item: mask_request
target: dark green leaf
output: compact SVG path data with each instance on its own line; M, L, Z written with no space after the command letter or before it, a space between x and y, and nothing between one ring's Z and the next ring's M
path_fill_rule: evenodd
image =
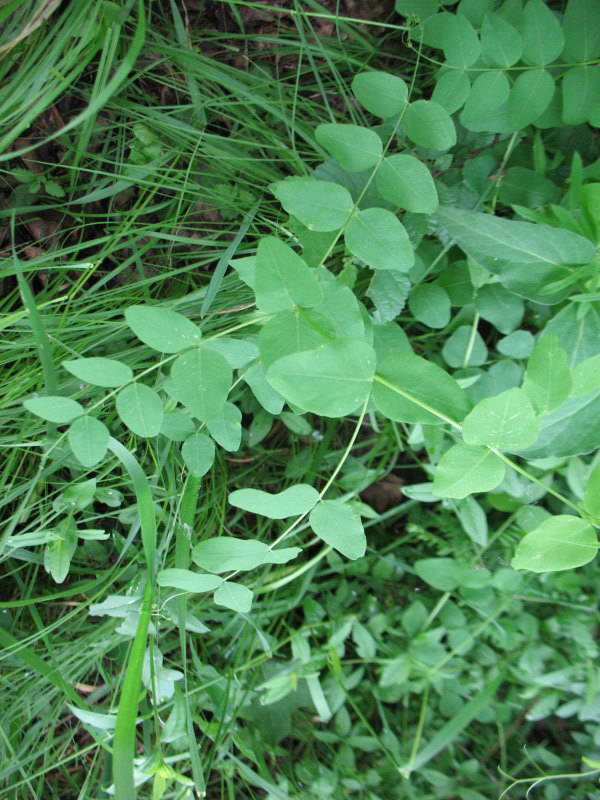
M518 30L496 13L488 12L484 18L481 33L482 59L491 65L503 68L507 68L518 62L522 54L523 44L522 38Z
M460 109L468 98L471 88L469 76L465 71L453 70L441 74L438 78L431 99L442 107L450 114L454 113Z
M521 21L520 30L523 40L523 52L522 56L525 63L535 65L543 65L550 64L558 58L564 48L564 38L561 25L557 17L543 0L528 0L525 6Z
M409 298L409 308L415 319L432 328L444 328L448 323L450 319L451 309L450 299L444 289L439 286L432 284L422 284L414 289Z
M511 89L507 107L508 119L515 129L523 128L537 120L551 102L554 92L554 79L546 69L533 69L520 74Z
M598 22L598 5L597 0L569 0L563 18L563 30L565 38L565 46L562 59L567 62L583 62L597 59L600 54L600 26Z
M578 125L587 122L600 103L600 71L597 66L583 66L569 69L563 76L562 85L562 121L568 125ZM600 20L597 26L600 27Z

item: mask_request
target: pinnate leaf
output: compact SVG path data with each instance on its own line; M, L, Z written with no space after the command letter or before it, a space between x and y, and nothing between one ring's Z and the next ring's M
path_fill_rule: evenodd
M133 373L129 366L117 360L100 357L91 357L64 361L61 363L67 371L82 381L94 385L106 388L119 387L133 379Z
M326 543L351 560L361 558L366 553L366 538L360 517L349 504L336 500L326 500L321 502L311 511L309 519L311 527L317 536Z
M562 59L568 62L582 62L594 60L600 56L600 26L598 22L598 5L597 0L569 0L563 18L563 30L565 38L565 46Z
M454 113L460 109L468 98L471 89L471 85L469 77L467 73L459 70L453 70L442 73L437 80L431 99L442 107L450 114Z
M523 128L538 119L550 104L554 93L554 80L551 74L545 69L532 69L524 72L519 75L510 91L507 107L507 114L510 124L516 129Z
M563 50L564 44L564 38L561 25L557 17L543 0L528 0L525 6L521 20L520 29L523 40L523 51L522 56L525 63L533 65L549 64L556 60Z
M506 20L498 14L493 12L487 12L482 23L481 36L482 58L488 63L503 68L508 68L517 62L521 57L523 46L522 38L518 30Z
M515 569L525 569L538 573L571 569L587 564L596 556L598 546L597 537L591 525L578 517L567 515L558 515L548 519L524 537L518 545L510 565Z
M176 312L157 306L150 306L134 305L127 309L125 313L126 322L136 336L143 342L153 349L163 353L175 353L198 344L201 339L201 330L186 317Z
M562 404L570 394L571 386L571 375L568 363L568 357L557 336L548 333L540 339L530 357L528 363L523 388L539 414L545 414Z

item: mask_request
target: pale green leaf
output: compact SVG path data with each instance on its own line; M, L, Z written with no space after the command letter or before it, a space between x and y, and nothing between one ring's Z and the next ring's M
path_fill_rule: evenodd
M555 335L548 334L541 337L531 355L528 362L523 388L539 414L545 414L561 405L569 396L571 388L571 375L566 352Z
M148 306L134 305L125 311L126 322L136 336L143 342L155 350L165 353L175 353L198 344L201 340L201 330L186 317L176 312L157 306Z
M492 451L485 447L472 446L457 444L450 448L444 455L438 464L433 483L432 492L439 496L459 499L464 498L473 493L491 491L501 483L505 474L505 465Z
M482 59L491 65L503 68L507 68L518 62L521 57L523 46L522 38L518 30L506 20L496 13L490 12L485 14L482 26L481 35Z
M220 536L207 539L197 544L192 550L192 560L200 567L212 573L220 573L241 570L251 570L264 563L269 553L269 547L264 543L257 540Z
M421 284L414 289L410 295L408 303L411 312L416 320L432 328L444 328L450 320L451 306L449 296L442 287L432 284Z
M323 123L316 128L315 136L317 141L337 162L344 169L350 172L358 172L370 169L377 164L382 154L382 143L380 137L373 131L367 128L352 124L330 123Z
M352 254L374 269L408 271L414 263L414 250L404 227L393 213L385 209L379 208L369 208L355 213L347 224L345 231L345 243Z
M394 320L403 309L410 290L410 281L406 274L395 270L376 271L365 294L373 301L375 308L374 320L378 323L385 323Z
M310 524L316 535L323 541L351 560L361 558L366 552L366 538L360 517L350 505L339 500L323 500L312 511L309 518Z
M304 410L330 417L340 417L356 411L366 400L370 392L375 366L375 355L371 347L362 341L347 339L339 339L315 349L286 356L273 363L267 372L267 380L286 400Z
M61 362L65 369L80 380L90 384L107 388L119 387L133 379L133 373L130 367L117 360L99 357L92 357L65 361Z
M264 366L260 363L254 363L244 374L244 379L251 389L253 394L262 407L272 415L277 415L281 413L284 403L283 397L277 392L272 387L267 381Z
M300 484L286 488L277 494L255 489L240 489L229 494L229 503L238 508L273 519L282 519L303 514L310 510L319 501L319 494L312 486L305 484Z
M158 394L152 388L137 382L125 388L117 395L116 402L117 413L125 425L136 435L144 437L154 437L159 433L162 425L164 412L162 402Z
M436 589L446 592L450 592L457 588L458 584L456 570L456 563L454 559L450 558L429 558L418 560L414 562L414 569L418 577L426 583Z
M333 322L323 315L312 310L297 309L293 311L279 313L265 324L258 337L258 341L262 363L267 368L275 361L285 356L295 353L313 349L331 341L335 335L335 328ZM353 299L353 293L348 290Z
M585 486L584 493L583 504L587 512L600 522L600 463L598 463L591 472Z
M386 358L378 368L373 389L373 400L378 410L385 416L395 421L440 424L450 420L458 422L465 416L470 406L466 395L453 378L435 364L409 352L402 352Z
M238 450L241 442L242 428L241 424L242 416L238 407L234 403L226 402L219 413L214 416L208 417L205 421L206 426L210 434L221 447L230 452L234 452Z
M305 177L289 177L271 185L271 189L285 210L297 219L310 230L324 232L337 230L343 226L353 209L354 205L352 198L347 189L338 184Z
M597 537L591 525L578 517L567 515L558 515L548 519L524 537L519 543L511 563L513 569L525 569L538 573L571 569L587 564L595 558L598 548Z
M516 129L523 128L537 120L550 104L554 93L554 79L548 71L543 69L533 69L521 73L517 78L510 91L507 106L507 113L510 124Z
M232 382L232 369L222 355L209 349L198 348L179 356L172 365L169 392L195 416L202 422L221 413Z
M562 52L564 45L564 38L562 28L557 16L543 0L528 0L524 8L519 29L523 39L523 49L522 58L525 63L533 65L544 65L553 63Z
M464 325L457 328L446 341L442 350L442 356L448 365L455 368L481 366L486 362L488 353L487 348L481 336L477 331L473 334L473 330L471 325Z
M480 401L466 417L463 424L463 438L468 445L485 445L501 450L518 451L526 448L535 442L538 434L539 424L532 405L527 395L522 389L512 388L498 395Z
M454 504L456 516L457 516L463 529L467 534L471 540L481 547L486 547L488 540L488 527L486 514L482 507L473 497L469 496L460 500Z
M255 288L257 307L264 312L275 312L292 309L296 306L312 307L320 304L323 299L323 293L314 273L290 247L275 237L268 236L261 239L258 246L256 259Z
M189 415L183 411L177 409L173 411L165 412L162 423L160 433L173 441L183 441L191 435L194 431L195 427L194 423Z
M56 396L46 396L42 397L29 398L23 402L24 407L32 413L50 422L58 424L65 424L70 422L80 415L84 413L84 409L78 402L66 397Z
M408 88L405 82L398 76L389 73L377 71L361 72L353 78L352 85L352 90L354 94L366 110L378 117L386 119L397 114L402 111L405 105L408 93Z
M438 196L436 187L430 172L423 162L408 154L395 154L384 159L376 174L375 180L376 188L382 197L397 206L412 212L429 214L434 212L438 206Z
M442 107L450 114L454 113L461 108L467 99L471 90L471 85L469 76L466 72L458 70L453 70L443 73L438 77L436 83L431 99Z
M87 415L79 418L72 423L68 432L68 440L74 455L83 466L89 468L94 466L103 459L106 453L110 434L105 425L94 417Z
M523 330L517 330L502 338L498 341L496 346L498 351L504 355L511 358L520 359L528 358L531 354L534 348L535 341L533 336L529 331Z
M251 610L253 598L253 594L251 590L242 584L230 581L226 581L215 591L213 596L214 602L218 605L240 613L247 613Z
M259 354L258 347L254 342L247 339L237 339L222 336L218 338L205 341L202 347L216 352L223 356L232 369L238 369L245 366L257 358Z
M456 132L453 121L447 111L440 105L434 101L418 100L409 104L403 118L403 125L407 136L418 146L430 149L441 150L446 150L454 146L456 142Z
M223 579L215 575L198 573L185 569L172 568L159 571L157 578L157 584L162 587L168 587L191 593L199 593L212 591L222 584Z
M213 440L204 434L198 432L187 438L183 444L181 449L182 457L191 475L197 478L204 476L213 465L215 454L215 448Z
M586 359L573 367L572 376L572 395L577 396L584 395L597 390L600 388L600 354Z

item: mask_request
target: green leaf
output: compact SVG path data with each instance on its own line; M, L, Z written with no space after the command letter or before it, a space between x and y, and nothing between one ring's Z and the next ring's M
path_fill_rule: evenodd
M494 283L483 286L478 292L475 303L476 308L482 318L493 325L499 331L504 334L508 334L518 327L524 316L524 303L522 299L508 291L500 284Z
M315 133L316 140L338 163L342 168L350 172L358 172L370 169L377 164L382 154L382 143L380 137L373 131L367 128L352 124L326 123L318 126Z
M538 433L538 422L532 405L526 393L521 389L513 388L493 397L480 401L466 417L463 424L463 438L468 445L485 445L501 450L518 451L526 448L536 440Z
M173 441L183 441L191 435L195 431L195 426L190 416L183 411L179 410L173 410L175 411L165 412L161 428L160 433Z
M415 319L431 328L444 328L450 320L451 312L450 299L444 289L434 284L421 284L414 289L409 298L409 308Z
M377 190L382 197L397 206L412 212L429 214L434 212L438 206L438 196L436 187L430 172L423 162L413 156L405 154L395 154L384 159L376 174L375 181Z
M481 547L486 547L488 540L488 528L486 515L480 504L472 497L467 497L454 504L455 512L460 522L463 529L467 534L471 540Z
M253 592L242 584L230 581L226 581L215 591L213 597L214 601L217 605L222 606L239 613L247 613L251 610L253 598Z
M319 494L312 486L305 484L299 484L290 487L278 493L271 493L254 489L243 489L232 492L229 496L229 503L238 508L273 519L282 519L303 514L309 511L319 500Z
M214 442L207 435L200 433L195 433L184 441L181 451L183 459L191 475L197 478L203 477L209 470L212 466L215 456L215 449Z
M244 374L244 379L251 389L254 396L263 408L271 414L276 415L280 414L284 405L284 398L270 386L266 378L265 370L261 363L254 363ZM313 345L306 349L312 349Z
M553 335L545 335L540 338L529 359L523 385L523 389L533 404L538 414L544 415L561 405L569 396L571 388L571 375L568 363L568 357L557 336Z
M460 116L461 124L468 129L478 131L480 127L479 122L488 118L508 100L510 91L510 84L504 72L500 70L491 70L478 76L475 80L468 98Z
M402 111L406 103L408 92L407 84L399 77L385 72L375 71L361 72L353 78L352 85L352 91L363 107L372 114L384 119L394 116Z
M526 264L535 265L539 263L553 265L588 263L595 257L595 249L591 242L575 233L546 225L515 221L487 214L457 208L441 207L436 216L454 240L476 261L482 255L497 260L504 260L522 265Z
M498 67L507 68L518 62L522 55L523 43L521 35L515 27L496 13L490 12L484 15L481 32L481 39L482 57L485 62Z
M563 18L563 31L565 38L565 46L562 55L563 62L580 62L591 61L600 57L600 26L598 22L598 5L597 0L569 0Z
M479 58L481 50L479 39L470 21L462 13L443 15L443 25L441 42L446 58L446 63L455 67L466 68L474 64Z
M179 313L157 306L148 306L134 305L125 311L126 322L133 332L139 339L150 347L162 353L175 353L200 343L201 339L201 331L195 324Z
M460 109L468 98L471 89L471 85L469 75L465 72L457 70L452 70L441 74L437 80L431 99L446 110L450 115Z
M199 593L212 591L222 584L223 579L215 575L209 574L201 574L185 569L173 568L160 570L157 576L157 584L162 587L174 588L186 592L195 593Z
M529 331L523 330L517 330L504 337L497 342L497 350L505 356L517 359L523 359L529 357L533 350L535 341L533 336Z
M352 198L348 190L338 184L305 177L289 177L284 180L272 184L271 189L285 210L306 226L309 230L323 232L338 230L344 225L353 209L354 205Z
M70 422L77 417L84 413L84 409L78 402L66 397L56 396L46 396L42 397L29 398L23 402L24 407L32 413L50 422L58 424L65 424Z
M570 68L563 76L562 85L562 121L568 125L578 125L587 122L599 104L600 90L600 71L595 65Z
M346 245L351 253L374 269L408 271L414 263L414 250L404 227L393 213L381 208L371 208L356 212L347 224L344 235Z
M458 584L456 572L456 563L454 559L450 558L429 558L427 559L421 559L414 562L414 568L417 575L422 580L434 588L446 592L450 592L457 588Z
M255 540L220 536L204 540L195 546L192 550L192 560L199 566L209 572L218 573L241 570L251 570L266 562L269 552L269 547L265 543Z
M205 422L207 428L210 434L221 447L230 452L234 452L238 450L241 442L242 428L241 424L242 416L238 407L234 403L226 402L223 406L219 414L208 418Z
M488 354L487 348L482 338L477 331L473 337L472 325L464 325L456 329L446 341L442 350L442 356L448 365L455 368L481 366L486 362Z
M564 38L561 25L557 17L550 9L543 0L528 0L525 6L521 20L520 30L523 40L523 50L522 57L525 64L538 65L550 64L558 58L564 48Z
M572 371L572 395L578 396L593 392L600 388L600 354L586 359L575 366Z
M431 424L440 424L450 420L458 422L463 418L469 409L469 403L466 395L453 378L436 365L407 351L386 358L378 368L373 389L373 399L376 407L383 415L395 421Z
M394 320L403 309L410 290L410 280L403 272L395 271L376 271L365 294L373 301L375 307L374 321L378 323L385 323Z
M600 521L600 463L598 463L592 471L585 485L583 503L585 510L596 519Z
M76 549L77 543L77 531L74 522L70 518L60 523L58 527L52 531L53 537L53 541L48 542L45 546L44 551L44 567L46 572L50 574L56 583L63 583L68 574L72 557Z
M595 558L598 548L597 537L591 525L578 517L567 515L557 515L547 520L523 538L518 545L510 565L515 569L525 569L538 573L571 569L587 564Z
M125 425L135 434L142 437L152 437L158 435L162 425L164 412L162 402L158 394L148 386L137 382L125 388L117 395L116 402L117 413Z
M267 372L267 380L286 400L304 410L328 417L340 417L356 411L366 400L370 392L375 366L375 355L371 347L362 341L347 339L339 339L315 349L286 356L273 363Z
M268 313L293 309L297 305L307 307L319 305L323 299L323 293L314 273L290 247L274 237L268 236L261 239L258 246L256 261L255 287L257 306L260 310Z
M433 483L432 491L436 496L460 499L477 492L486 492L494 489L504 480L505 470L505 465L495 454L486 447L470 446L458 444L450 448L444 455L438 464Z
M434 101L419 100L409 104L403 118L403 125L407 136L418 146L430 149L441 150L446 150L454 146L456 142L456 132L453 121L447 111L440 105Z
M171 374L170 393L189 410L191 414L203 422L222 413L232 381L232 370L222 355L208 349L201 348L190 351L179 356L172 365Z
M548 71L543 69L533 69L521 73L515 82L510 92L507 105L507 113L509 122L516 129L523 128L537 120L550 104L554 93L554 79Z
M275 361L285 356L295 353L313 349L331 341L335 335L335 327L331 320L321 314L311 310L297 309L292 312L281 312L265 324L258 337L258 341L262 363L267 368ZM348 290L353 299L354 295Z
M351 560L361 558L366 553L366 538L360 517L350 505L339 500L323 500L311 511L309 519L311 527L317 536L323 541Z
M133 379L133 373L130 367L117 360L99 357L92 357L65 361L61 362L65 369L80 380L90 384L107 388L119 387Z
M253 341L226 337L220 337L217 339L212 339L204 342L203 347L214 351L223 356L232 369L238 369L245 366L257 358L259 354L258 347Z
M79 418L72 423L68 432L68 441L75 456L83 466L89 468L94 466L103 459L106 453L110 434L105 425L94 417L87 415Z

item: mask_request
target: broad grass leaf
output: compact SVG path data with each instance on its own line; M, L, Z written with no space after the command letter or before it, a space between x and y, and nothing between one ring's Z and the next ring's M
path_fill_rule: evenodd
M478 76L473 83L469 96L460 115L461 124L469 130L479 130L479 124L482 119L487 119L508 100L510 91L510 84L503 70L491 70Z
M223 579L215 575L209 574L203 574L184 569L173 568L159 571L157 578L157 584L162 587L168 587L191 593L199 593L212 591L222 584Z
M134 433L139 436L148 438L158 435L162 426L164 411L161 399L155 391L144 384L136 382L126 387L116 396L116 410L123 423Z
M431 97L432 100L441 106L450 114L452 114L460 109L464 104L468 97L471 90L471 84L469 76L465 71L453 70L441 74L437 79L435 87Z
M157 306L151 306L133 305L125 311L125 318L128 325L136 336L144 343L153 349L163 353L175 353L200 343L201 339L201 330L186 317L176 312Z
M234 404L226 401L219 413L206 419L205 424L210 434L221 447L230 452L234 452L238 450L241 444L242 428L241 422L242 418L241 410Z
M515 569L525 569L538 573L571 569L587 564L595 558L598 548L597 536L591 525L578 517L569 515L557 515L547 520L534 530L527 534L519 543L510 565Z
M209 572L218 574L231 571L244 570L251 570L264 563L269 551L268 547L265 543L255 540L220 536L207 539L197 544L192 550L192 560L199 566Z
M370 392L375 366L375 353L369 345L359 340L339 339L315 349L286 356L274 362L267 372L267 380L286 400L302 409L328 417L340 417L356 411L366 400Z
M24 407L32 413L50 422L58 424L65 424L70 422L84 413L84 408L76 401L66 397L56 396L46 396L42 397L29 398L23 402Z
M475 302L476 308L482 318L491 324L501 333L508 334L520 325L523 318L525 307L522 299L504 288L500 283L484 285L478 292Z
M173 364L171 371L171 380L169 390L193 415L203 422L221 413L232 383L232 370L223 356L209 349L200 348L180 355Z
M197 478L203 477L211 468L215 457L215 445L211 438L202 433L198 432L187 438L183 444L181 449L182 457L191 475Z
M528 0L524 8L519 29L523 40L523 51L522 56L524 63L532 65L543 65L550 64L556 60L564 48L564 38L561 25L556 15L543 0Z
M478 59L481 53L481 45L476 32L468 18L459 12L454 14L444 14L440 41L446 57L446 63L455 67L466 68L474 64Z
M323 541L351 560L361 558L366 552L366 538L360 517L350 505L340 500L323 500L311 512L309 517L310 525L317 536Z
M130 367L117 360L100 357L91 357L64 361L62 363L65 369L80 380L90 384L106 388L115 388L129 382L133 377L133 372Z
M553 76L545 69L533 69L521 73L510 90L507 108L508 120L515 129L523 128L536 121L547 108L551 102L555 89Z
M408 88L405 82L398 76L386 72L376 71L361 72L353 78L352 85L352 90L357 99L365 109L374 115L384 119L394 116L404 109L408 94Z
M436 329L443 328L448 324L451 314L451 304L448 295L442 287L432 284L421 284L411 292L408 302L409 308L415 319L423 324Z
M467 396L453 378L435 364L409 352L404 352L386 358L378 367L373 389L373 398L376 408L385 416L395 421L431 424L441 424L450 420L458 422L465 416L470 407Z
M285 210L303 224L310 230L324 232L337 230L344 225L353 209L354 205L352 198L347 189L338 184L305 177L289 177L271 185L271 189Z
M384 159L376 173L375 182L377 190L384 199L403 209L417 213L431 214L438 208L438 195L431 173L424 163L413 156L406 154L395 154Z
M569 396L571 388L571 374L568 363L568 357L557 336L553 335L545 335L540 338L529 359L523 385L523 389L533 404L538 414L543 415L561 405Z
M385 209L379 208L369 208L355 213L346 226L344 235L346 245L352 254L363 261L373 269L392 270L407 272L414 263L414 250L407 233L404 227L393 213Z
M102 422L91 416L87 415L80 417L71 424L68 433L68 440L74 455L83 466L89 468L94 466L103 459L107 451L110 434L107 428Z
M496 13L488 12L484 17L481 30L482 59L487 63L502 68L507 68L518 62L522 55L523 45L522 37L518 30L506 20Z
M437 216L442 225L465 252L472 256L475 261L482 255L499 262L504 261L524 265L545 265L584 264L590 262L595 257L595 248L590 241L579 235L566 230L545 225L511 220L484 213L444 206L439 209Z
M600 26L598 18L598 0L569 0L563 16L563 31L565 39L565 45L562 57L565 62L582 62L591 61L600 57Z
M295 353L313 349L329 342L335 337L336 330L333 322L323 315L311 310L297 309L293 311L279 313L265 324L258 337L258 341L262 363L267 368L275 361L285 356ZM350 290L353 300L355 295Z
M593 516L596 520L600 521L600 463L598 463L591 472L585 486L583 502L584 507L589 514Z
M319 305L323 299L323 293L314 272L305 263L289 246L272 236L268 236L261 239L258 246L256 259L255 288L257 307L262 311L268 313L294 309L296 305L310 307Z
M403 124L406 134L412 142L421 147L436 150L446 150L456 145L456 132L454 124L448 112L440 105L434 101L418 100L409 104L403 118Z
M317 141L337 162L341 167L349 172L358 172L370 169L377 164L382 155L382 143L380 137L373 131L368 128L352 124L332 123L323 123L316 128L315 135Z
M319 501L319 494L312 486L305 484L299 484L290 487L278 493L271 493L255 489L245 489L237 490L229 494L229 503L238 508L273 519L282 519L303 514L310 510Z
M461 499L474 493L491 491L501 483L505 474L505 465L495 454L485 447L457 444L452 447L444 454L437 467L433 483L432 492L437 496L450 498Z
M587 122L600 104L600 71L597 66L583 66L569 69L564 75L562 81L562 120L567 125L578 125ZM600 28L600 15L596 24ZM600 12L599 5L597 11Z
M251 610L253 598L253 594L251 590L242 584L230 581L226 581L215 591L213 597L215 604L219 605L239 613L247 613Z
M466 417L463 424L463 438L468 445L485 445L500 450L516 451L525 449L536 441L539 429L539 424L532 405L527 395L522 389L512 388L493 397L480 401Z

